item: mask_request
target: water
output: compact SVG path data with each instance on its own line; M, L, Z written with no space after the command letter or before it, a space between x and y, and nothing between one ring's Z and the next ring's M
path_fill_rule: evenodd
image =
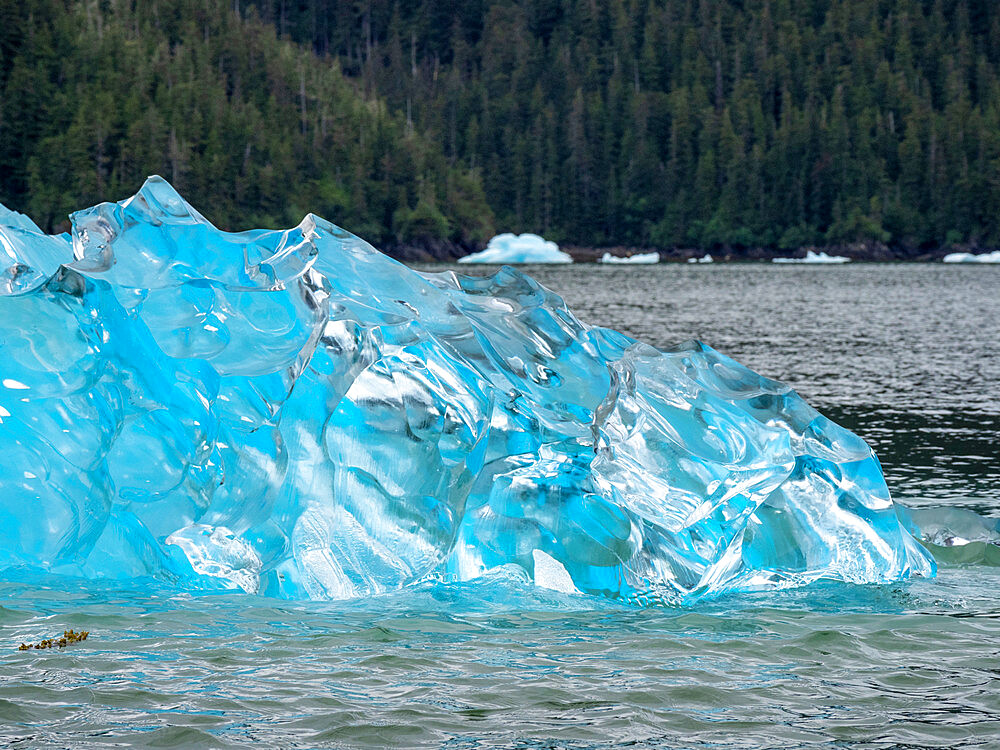
M14 747L189 746L534 748L628 745L635 747L994 747L1000 744L1000 573L995 550L980 549L986 563L942 566L939 579L882 587L821 586L778 594L723 598L691 610L631 609L593 598L564 596L501 578L463 586L430 587L356 603L293 603L226 594L192 595L145 583L126 589L34 578L0 580L0 744ZM588 322L615 327L659 346L696 336L762 372L791 383L814 405L864 436L878 451L894 496L911 507L957 506L1000 516L1000 268L897 265L810 267L660 265L655 267L570 266L531 269ZM49 637L69 628L91 630L88 642L60 651L15 651L17 643Z
M662 265L641 270L610 267L541 268L534 274L543 282L563 291L568 302L584 320L619 329L661 347L689 337L698 338L764 374L789 383L824 414L862 435L877 450L894 496L910 505L958 504L986 513L1000 504L1000 266L980 269L920 264L859 265L834 267L743 265L683 266Z

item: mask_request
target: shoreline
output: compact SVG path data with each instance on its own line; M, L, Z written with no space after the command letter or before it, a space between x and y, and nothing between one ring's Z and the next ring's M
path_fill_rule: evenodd
M763 247L702 249L694 248L668 248L625 246L596 246L560 245L560 249L570 255L575 263L598 263L605 252L620 257L656 252L660 254L660 263L686 263L691 259L698 259L707 254L712 256L713 262L736 263L769 262L776 258L803 258L808 251L849 258L853 262L939 262L949 253L964 252L978 254L993 252L996 248L965 245L944 246L932 248L891 247L880 243L855 243L846 245L822 245L804 246L794 251ZM484 245L441 241L411 243L390 243L377 248L396 260L408 263L421 262L432 263L436 262L453 263L463 256L483 249Z

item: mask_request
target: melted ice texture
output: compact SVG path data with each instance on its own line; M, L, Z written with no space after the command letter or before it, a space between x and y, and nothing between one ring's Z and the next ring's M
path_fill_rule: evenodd
M875 456L864 441L823 417L791 390L694 341L661 352L616 332L582 324L555 294L509 267L485 278L411 271L340 228L311 214L290 231L220 232L161 179L154 177L126 202L102 204L74 214L72 236L45 236L28 218L0 209L0 570L24 566L75 576L114 578L158 577L188 588L226 587L286 598L357 598L429 579L467 580L500 568L544 586L645 602L683 603L720 592L801 585L821 578L875 583L934 573L934 562L900 522Z

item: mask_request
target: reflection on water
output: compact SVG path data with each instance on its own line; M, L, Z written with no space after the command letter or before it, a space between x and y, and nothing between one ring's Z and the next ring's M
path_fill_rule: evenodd
M608 601L535 589L502 578L461 586L432 586L355 603L294 603L227 594L191 596L154 584L128 587L12 575L0 581L0 747L94 747L135 744L163 747L301 747L596 748L609 746L709 748L888 747L1000 747L1000 569L993 554L975 565L943 565L939 579L889 586L819 585L803 590L718 599L693 609L630 609ZM822 267L716 266L571 267L531 269L590 323L617 327L658 346L695 336L768 375L792 383L812 403L868 440L880 455L893 493L911 506L953 505L1000 516L1000 269L905 265ZM70 628L91 630L87 642L64 650L17 652L17 643L49 637Z

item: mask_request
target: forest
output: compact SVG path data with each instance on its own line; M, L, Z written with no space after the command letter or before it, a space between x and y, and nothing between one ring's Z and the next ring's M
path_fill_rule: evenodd
M361 93L336 59L317 57L309 48L278 38L272 25L237 14L229 4L212 0L158 0L154 2L64 2L60 0L0 0L0 203L27 213L47 231L66 229L68 212L104 200L119 200L134 193L148 174L161 174L210 219L224 229L295 226L307 212L317 213L376 243L426 243L445 240L460 248L478 246L493 233L493 219L478 176L447 158L435 140L406 127L405 119L389 109L385 98Z
M312 210L377 243L477 247L495 231L534 231L565 245L724 249L738 256L758 247L783 252L805 246L884 247L901 258L956 245L984 248L1000 246L1000 10L989 0L602 0L297 0L0 0L0 201L55 229L71 208L131 194L147 173L160 172L222 227L288 225Z

